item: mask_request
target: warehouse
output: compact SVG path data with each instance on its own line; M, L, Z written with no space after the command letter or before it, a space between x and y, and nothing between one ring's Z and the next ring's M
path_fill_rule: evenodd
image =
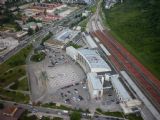
M66 43L70 41L76 36L78 35L79 31L74 31L70 29L66 28L68 29L64 29L57 34L55 35L55 39L60 41L64 43Z

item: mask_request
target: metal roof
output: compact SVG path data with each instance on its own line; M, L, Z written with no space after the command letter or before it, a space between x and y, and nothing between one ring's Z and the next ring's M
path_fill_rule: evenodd
M93 48L97 48L97 45L96 44L90 35L84 34L87 42L90 47Z
M116 75L112 75L111 77L111 81L113 86L118 92L121 98L125 101L131 100L132 99L130 95L129 95L127 91L124 87L120 81L118 77L120 76L117 74Z
M92 84L93 88L93 89L98 90L102 90L103 89L102 82L101 84L99 77L98 79L97 73L88 73L87 76L88 80L90 80Z
M107 63L99 56L101 55L99 55L94 51L96 50L82 49L78 49L80 55L83 56L83 57L89 65L91 69L99 69L100 72L111 71L111 69ZM91 72L93 72L92 70Z

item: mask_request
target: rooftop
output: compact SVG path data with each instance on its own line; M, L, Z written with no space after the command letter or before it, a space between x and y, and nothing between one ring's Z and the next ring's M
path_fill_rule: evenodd
M102 90L103 89L102 82L101 84L99 77L98 79L97 73L89 73L87 74L88 80L90 80L94 89L98 90Z
M90 47L93 48L97 48L97 46L92 37L88 34L84 34L87 42Z
M102 69L103 69L103 70L99 72L105 71L103 72L107 71L111 71L111 69L107 63L100 57L101 56L97 54L96 51L87 49L78 49L79 52L84 58L89 65L91 69L94 68L99 69L97 68Z
M131 100L132 99L128 92L127 91L122 84L119 79L119 75L117 73L116 75L112 75L111 77L111 81L114 87L118 92L120 96L120 98L121 96L123 100L126 101Z
M58 33L55 37L57 40L62 41L69 40L75 37L79 32L80 31L74 31L70 29L66 28L68 29L65 29Z

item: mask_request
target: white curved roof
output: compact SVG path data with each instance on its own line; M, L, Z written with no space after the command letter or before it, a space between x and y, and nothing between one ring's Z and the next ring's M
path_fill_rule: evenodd
M78 49L78 53L85 59L89 66L91 70L91 72L104 72L111 71L111 69L107 63L93 50L85 49Z

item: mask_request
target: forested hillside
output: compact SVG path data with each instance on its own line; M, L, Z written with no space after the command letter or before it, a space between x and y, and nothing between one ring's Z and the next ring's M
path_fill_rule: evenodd
M111 31L119 41L120 42L135 56L153 73L160 79L160 0L124 0L124 2L123 3L119 3L115 5L109 10L104 9L104 5L103 8L103 12L105 13L106 19L106 23L110 26L111 30Z

